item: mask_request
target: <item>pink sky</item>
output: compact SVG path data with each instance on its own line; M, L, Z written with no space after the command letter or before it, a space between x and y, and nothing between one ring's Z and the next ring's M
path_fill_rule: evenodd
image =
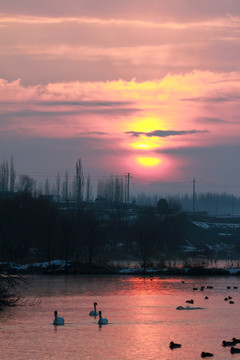
M127 0L108 0L34 1L0 0L0 162L13 156L18 174L26 173L37 177L41 182L46 176L53 179L58 171L64 173L66 169L73 173L75 162L81 157L85 174L90 173L92 177L131 173L133 190L138 191L140 184L147 185L147 191L163 193L191 191L191 179L196 178L198 192L214 191L240 194L240 167L238 161L240 150L240 123L239 119L240 103L240 4L239 0L187 0Z

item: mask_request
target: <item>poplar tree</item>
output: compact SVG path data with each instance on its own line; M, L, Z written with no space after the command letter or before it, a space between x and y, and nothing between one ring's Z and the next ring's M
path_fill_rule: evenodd
M83 193L84 181L84 177L82 167L81 159L78 159L77 163L76 161L76 167L75 184L75 191L76 199L77 203L81 202L83 199Z

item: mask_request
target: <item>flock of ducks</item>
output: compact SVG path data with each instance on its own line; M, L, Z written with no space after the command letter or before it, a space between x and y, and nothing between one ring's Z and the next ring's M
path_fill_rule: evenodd
M95 316L93 317L99 316L98 324L101 325L107 325L108 323L108 319L102 317L102 313L101 311L97 312L96 306L97 308L97 302L94 302L94 310L91 310L89 314L89 316ZM53 325L57 326L60 325L64 325L64 319L63 317L59 317L58 314L57 310L54 311L54 316Z
M222 346L225 347L231 347L230 352L231 354L240 353L240 348L233 347L236 346L234 345L240 344L240 339L238 339L234 337L231 341L227 341L223 340L222 342ZM176 349L181 347L183 345L175 343L172 340L169 344L170 349ZM186 306L187 307L179 306L175 309L180 310L184 310L201 309L201 308ZM202 358L212 357L215 355L209 352L202 352L201 355ZM224 301L228 301L230 305L231 304L234 304L234 300L233 302L231 296L228 296L224 298ZM186 300L186 303L193 304L194 304L194 299L189 299L191 300ZM201 286L199 291L203 291L205 290L205 286ZM212 289L215 287L211 286L207 286L206 288L208 289ZM195 291L199 289L193 286L193 291ZM238 289L238 287L234 285L233 289ZM227 286L227 289L231 289L231 286ZM204 299L210 299L206 295ZM181 282L184 283L184 281Z
M240 348L236 348L234 347L235 345L240 343L240 339L238 339L234 337L231 341L227 341L223 340L222 342L222 346L225 347L231 347L230 350L231 354L240 353ZM89 316L95 316L93 317L99 316L98 324L101 325L107 325L108 323L108 319L102 317L102 313L101 311L97 312L97 302L94 302L93 307L94 305L94 309L89 312ZM64 317L59 317L56 309L54 312L54 318L53 325L57 326L58 325L64 325ZM179 348L183 345L170 341L169 346L171 350ZM179 306L175 309L180 310L200 309L202 308L197 307L193 307L187 306L185 307ZM202 358L212 357L214 356L212 353L208 352L202 352L201 355ZM229 301L230 304L234 304L234 301L230 300L233 298L229 296L223 299L226 301ZM186 303L193 304L194 304L194 299L189 299L191 300L186 300ZM201 285L200 291L204 291L205 287ZM215 287L211 286L207 286L207 289L212 289ZM194 287L193 289L194 291L198 290L198 288ZM227 289L231 289L231 287L227 285ZM235 289L239 289L236 286L232 288ZM208 296L205 296L205 299L208 299ZM184 283L184 281L181 282Z

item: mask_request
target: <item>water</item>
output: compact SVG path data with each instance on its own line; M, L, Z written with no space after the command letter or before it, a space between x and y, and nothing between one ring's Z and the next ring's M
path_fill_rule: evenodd
M26 291L26 295L30 300L35 296L41 297L41 305L10 308L0 314L0 360L59 359L69 359L126 360L130 359L139 360L174 360L199 359L202 351L212 352L215 359L222 360L233 359L229 349L221 346L222 340L230 340L234 337L240 337L240 324L239 320L240 306L240 288L227 290L227 286L238 286L239 281L237 277L190 277L186 278L174 277L151 277L118 276L35 276L32 281L32 286ZM102 310L104 317L108 318L109 324L101 327L97 325L97 320L88 315L89 311L93 309L93 301L98 301L98 310ZM175 308L180 305L185 306L188 299L194 299L194 306L204 307L202 310L179 311ZM65 325L61 327L56 327L52 325L54 309L65 318ZM169 345L170 340L182 344L180 349L170 350ZM193 291L193 287L199 287L202 285L213 285L213 289ZM228 295L232 296L235 303L231 304L223 300ZM207 294L208 300L203 299Z

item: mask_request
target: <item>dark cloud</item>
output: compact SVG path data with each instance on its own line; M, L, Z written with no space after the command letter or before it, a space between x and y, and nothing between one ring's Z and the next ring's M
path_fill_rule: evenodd
M239 96L232 96L226 97L220 96L218 97L202 97L184 98L179 100L184 101L201 102L216 103L221 103L235 101L240 99Z
M85 132L77 133L76 136L81 136L96 135L101 135L99 136L106 135L110 135L106 132L96 131L93 131L89 132Z
M56 111L56 110L51 111L41 110L34 110L24 109L13 111L1 112L2 118L25 117L23 118L32 117L41 117L46 119L50 117L55 117L77 115L89 115L93 114L94 115L117 116L124 116L141 111L141 109L135 108L117 108L119 107L113 108L92 108L88 107L90 108L75 110L77 109L69 110L60 110Z
M206 117L199 117L194 120L198 123L216 124L225 123L229 123L229 121L222 119L218 118Z
M129 134L135 137L139 137L140 135L144 135L150 137L162 137L175 136L192 134L201 133L205 133L209 131L205 130L201 131L199 130L189 130L183 131L185 130L180 131L170 130L154 130L156 131L149 132L145 132L129 131L124 133Z
M51 101L47 102L44 102L38 103L39 105L48 106L73 106L92 107L114 107L129 106L133 104L132 102L122 101Z

